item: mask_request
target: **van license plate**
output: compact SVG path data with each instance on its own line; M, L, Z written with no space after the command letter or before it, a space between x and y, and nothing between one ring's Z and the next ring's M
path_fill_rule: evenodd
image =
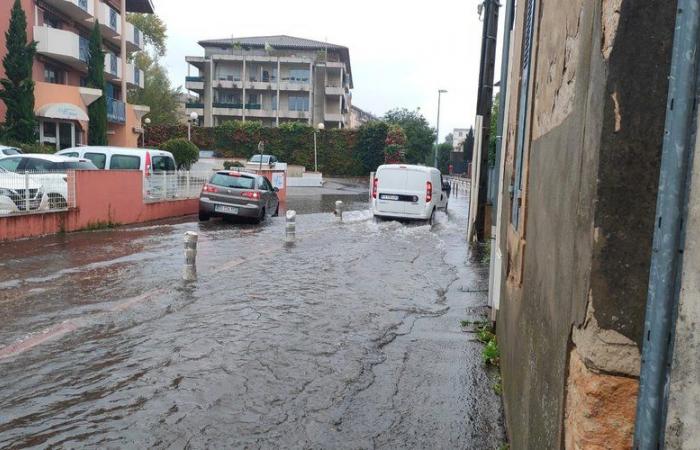
M238 214L238 208L222 205L216 205L215 207L215 211L218 212L232 214Z
M399 196L397 195L392 195L382 194L380 197L380 199L385 200L392 200L396 201L399 200Z

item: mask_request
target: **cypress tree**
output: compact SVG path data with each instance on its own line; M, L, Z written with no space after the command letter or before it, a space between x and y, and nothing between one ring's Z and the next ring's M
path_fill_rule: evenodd
M7 107L6 122L7 136L9 140L21 143L32 143L36 141L36 119L34 113L34 83L32 79L33 62L36 51L36 42L27 42L27 22L26 15L21 6L20 0L15 0L12 10L8 30L6 34L6 42L7 52L3 60L6 78L0 80L1 89L0 97Z
M102 39L98 21L95 21L95 25L90 37L88 63L87 86L91 88L99 89L103 91L103 95L88 106L89 125L88 144L99 146L108 144L107 137L107 104L105 88L106 87L104 74L105 66L105 55L102 49Z

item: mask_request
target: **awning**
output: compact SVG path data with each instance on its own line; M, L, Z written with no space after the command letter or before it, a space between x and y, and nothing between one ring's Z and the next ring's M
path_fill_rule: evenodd
M48 104L41 107L35 112L36 116L44 118L66 120L85 121L89 121L89 117L82 109L75 105L68 103L51 103L53 104Z
M143 13L154 14L154 9L153 4L151 0L126 0L126 11L134 13Z

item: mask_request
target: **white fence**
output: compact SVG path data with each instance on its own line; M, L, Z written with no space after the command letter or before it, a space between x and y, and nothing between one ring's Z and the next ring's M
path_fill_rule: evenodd
M198 198L204 184L208 181L212 174L212 171L180 171L176 172L161 172L145 175L143 184L144 190L144 201L151 202Z
M59 172L32 172L16 173L0 170L0 217L12 215L65 210L76 206L75 183L75 178L67 173Z

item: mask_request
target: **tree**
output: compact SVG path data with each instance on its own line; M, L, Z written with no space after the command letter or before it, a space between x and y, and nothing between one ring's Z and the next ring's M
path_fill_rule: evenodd
M469 163L472 162L473 155L474 145L475 140L473 127L469 129L469 130L465 139L463 143L463 150L464 154L465 162Z
M445 138L444 141L444 142L449 144L452 145L454 144L454 138L453 133L448 133Z
M127 20L141 30L146 49L134 55L135 66L144 71L144 89L137 88L130 91L128 97L129 103L145 105L151 108L149 115L152 125L173 125L179 123L179 98L181 94L180 88L173 88L165 68L158 60L166 54L167 26L157 15L149 14L127 14Z
M384 149L389 127L385 122L374 120L361 125L358 129L358 134L356 146L356 153L361 162L365 173L375 171L379 165L383 164L384 160Z
M405 154L405 149L407 142L407 136L403 129L398 125L390 125L385 142L386 146L384 150L385 163L390 164L402 163L406 161Z
M384 119L389 124L399 125L405 132L407 141L405 149L406 155L406 162L414 164L421 163L427 163L432 164L432 154L435 137L435 131L428 123L424 116L417 111L411 111L405 108L391 110L385 114Z
M167 141L160 146L161 150L167 151L173 154L178 169L185 169L189 170L192 165L198 161L199 157L199 150L197 146L185 139L179 138Z
M438 147L438 169L444 174L448 174L452 148L452 144L446 142L442 142Z
M102 39L98 21L96 20L90 38L89 47L87 85L90 88L99 89L103 91L103 95L88 106L89 125L88 140L89 145L107 145L107 102L105 90L104 68L105 66L105 56L101 46Z
M20 0L15 0L11 13L9 27L6 33L6 44L7 52L3 60L6 78L0 80L2 87L0 91L0 97L7 107L6 122L6 139L21 143L33 143L36 139L36 119L34 113L34 83L32 79L33 62L36 51L36 42L27 42L27 22L26 15L21 6Z
M151 60L145 72L144 88L133 90L129 93L129 103L149 106L150 110L149 117L151 120L152 125L174 125L178 123L178 119L179 97L180 93L179 89L173 89L165 68L157 61Z

